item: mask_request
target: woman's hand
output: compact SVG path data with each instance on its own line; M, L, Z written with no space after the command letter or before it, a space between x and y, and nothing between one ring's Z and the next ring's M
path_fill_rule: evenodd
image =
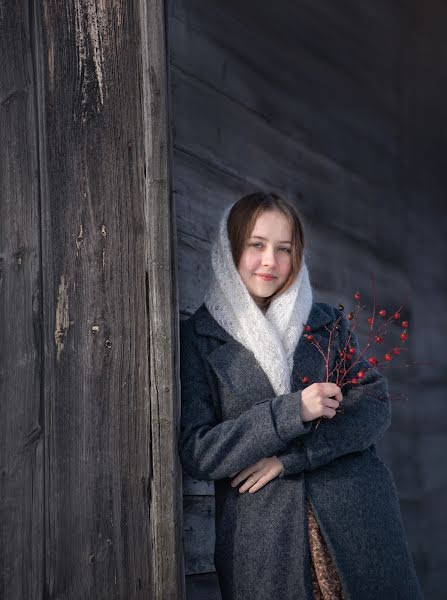
M242 470L234 477L235 473L234 473L229 476L235 478L231 482L232 487L237 486L241 481L246 480L244 484L239 488L239 492L242 493L248 491L252 493L256 492L281 473L283 469L283 465L279 459L275 455L271 457L261 459L252 465Z
M333 383L327 382L322 383L314 383L302 390L301 395L301 414L303 422L307 422L319 417L323 416L331 418L335 416L338 407L343 398L342 392L340 387Z

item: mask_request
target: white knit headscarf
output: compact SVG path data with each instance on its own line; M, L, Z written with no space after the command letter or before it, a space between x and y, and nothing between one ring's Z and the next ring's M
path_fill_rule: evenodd
M235 339L252 352L266 374L276 394L280 395L290 392L294 350L302 333L311 309L313 298L307 267L303 258L300 270L292 285L284 292L272 300L265 314L255 302L241 278L233 259L227 229L227 221L232 205L224 211L220 224L218 235L213 245L211 258L212 266L211 280L204 301L208 310L217 322Z

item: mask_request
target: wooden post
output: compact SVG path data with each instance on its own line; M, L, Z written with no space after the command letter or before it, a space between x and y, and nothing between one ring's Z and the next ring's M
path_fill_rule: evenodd
M7 598L183 598L181 474L176 445L178 412L177 321L174 230L169 174L170 148L168 121L165 9L162 1L71 0L62 4L54 0L0 3L0 39L3 62L0 105L1 211L0 269L1 393L1 471L0 596Z

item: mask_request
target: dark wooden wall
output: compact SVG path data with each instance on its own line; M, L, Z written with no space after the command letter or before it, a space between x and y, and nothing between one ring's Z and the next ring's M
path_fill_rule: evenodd
M40 2L0 2L0 343L0 597L9 600L60 598L73 599L150 598L178 600L183 594L183 567L181 549L181 476L176 448L178 311L171 241L174 237L169 176L170 154L164 8L163 2L74 0L66 2L47 0Z
M208 280L210 244L223 208L254 188L279 191L297 204L305 218L311 278L318 300L351 305L352 293L358 289L371 300L371 274L375 276L378 302L390 311L405 303L404 315L410 321L408 351L399 364L430 361L430 366L387 370L393 395L405 394L408 400L394 400L392 426L377 448L394 473L411 550L427 599L442 599L447 556L443 543L447 481L443 460L447 449L446 364L443 335L446 330L445 300L446 212L444 205L445 176L447 75L444 68L447 50L443 29L447 16L447 7L439 0L424 3L383 0L376 2L314 0L259 2L171 0L169 15L173 139L174 145L173 180L176 204L179 251L180 316L185 319L201 304ZM213 562L213 487L209 484L184 478L184 542L189 598L218 598Z

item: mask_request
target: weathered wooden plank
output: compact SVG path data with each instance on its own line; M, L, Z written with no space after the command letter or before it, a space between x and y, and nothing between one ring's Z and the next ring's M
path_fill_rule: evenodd
M356 0L344 0L335 7L329 0L318 1L306 0L291 4L286 0L280 0L275 9L275 17L272 19L271 6L267 1L261 0L255 12L249 10L249 6L230 0L226 5L228 12L246 27L256 30L260 36L270 38L272 45L279 45L293 57L310 54L320 61L326 63L340 74L340 87L344 87L348 96L351 91L360 91L360 85L365 95L377 102L379 107L395 113L398 109L398 98L395 75L395 70L398 58L398 51L399 38L395 35L399 24L399 11L396 5L385 0L372 3L356 2ZM329 79L324 70L321 74L325 82ZM315 61L316 71L320 71L317 66L319 62Z
M184 496L184 545L185 567L187 575L194 573L206 573L214 571L214 561L213 557L215 540L214 519L214 496Z
M173 79L176 86L173 101L176 123L174 143L176 149L195 156L200 160L209 163L238 178L243 171L252 181L257 177L267 188L281 190L298 203L304 213L331 227L340 227L363 242L372 243L379 249L385 247L396 262L404 260L405 250L397 236L390 237L386 228L387 223L394 228L402 226L401 201L393 189L385 189L370 184L270 127L223 96L174 70ZM179 187L176 179L175 188Z
M411 323L411 336L414 341L417 360L429 364L411 367L411 381L417 382L422 386L432 384L437 386L446 380L447 356L446 357L444 336L447 329L447 315L445 309L445 296L441 295L435 285L428 287L422 281L417 284L421 287L414 292L412 299L412 308L414 312L414 318ZM424 277L423 271L419 272L415 269L412 273L414 277L413 281L418 282L418 276Z
M31 598L41 594L44 586L44 548L42 542L44 534L44 431L41 419L42 407L40 395L43 383L41 370L42 352L42 338L41 321L42 299L40 257L38 163L35 94L30 38L31 3L20 2L4 3L0 4L0 54L2 61L0 74L0 390L0 597L10 599Z
M182 542L182 475L177 442L180 426L181 407L180 402L178 302L176 232L174 199L171 193L171 176L172 146L169 115L168 41L166 37L165 0L140 1L142 66L143 114L145 162L144 168L145 182L144 212L147 229L145 254L146 260L146 305L148 317L148 337L150 385L152 478L150 511L152 556L154 577L151 598L176 600L185 596L185 579Z
M144 170L143 116L140 96L127 93L141 82L140 17L137 3L97 5L93 2L72 1L62 12L56 2L45 3L36 15L36 59L39 85L42 195L43 310L45 353L43 402L46 437L46 582L48 595L72 597L134 597L150 593L153 583L150 515L152 466L150 428L151 413L148 393L151 377L148 361L148 320L145 283ZM128 45L127 38L138 41Z
M57 2L25 5L15 12L2 6L0 17L11 35L1 37L11 47L11 76L3 107L9 106L6 152L10 160L4 187L24 192L15 208L26 205L28 212L18 218L7 203L8 245L3 248L7 266L7 318L13 323L12 293L23 296L23 327L10 356L19 360L13 372L23 383L10 398L19 401L9 413L17 441L8 439L10 453L3 467L4 475L14 473L18 443L22 473L16 469L8 489L7 506L14 528L18 521L14 504L33 521L22 520L15 547L3 569L9 597L60 596L75 598L133 597L182 598L184 585L181 555L181 477L175 444L178 421L176 362L176 329L177 301L173 276L175 261L170 242L175 237L171 216L163 2L97 5L93 0L74 0L61 11ZM38 89L28 96L19 88L34 80ZM37 216L35 174L38 169L40 212ZM20 156L12 141L17 133L23 151ZM41 263L36 250L41 223ZM39 141L39 160L33 153L36 137ZM42 290L34 284L38 272ZM10 42L23 39L23 48ZM33 52L32 63L27 53L30 46ZM42 455L46 460L43 482Z
M410 436L414 433L441 435L447 433L447 412L445 408L447 401L447 394L443 378L437 382L425 383L417 377L410 376L402 383L400 392L406 396L406 400L397 402L393 405L393 430L402 433L407 432Z
M200 481L192 478L184 473L183 476L183 494L190 496L214 496L214 483L211 481Z
M186 590L187 596L187 600L221 600L221 596L216 573L206 573L204 574L190 575L187 579L187 585Z
M258 1L255 12L249 4L242 5L235 0L218 0L205 7L197 0L177 0L172 7L171 16L182 20L192 27L222 42L229 52L237 50L240 60L251 61L262 69L264 64L269 78L273 75L286 82L288 75L284 67L277 75L271 66L302 68L304 73L314 71L324 80L314 85L325 86L333 73L338 71L340 88L345 86L347 102L351 91L360 92L359 100L378 99L377 109L394 112L398 109L394 65L398 58L395 53L399 40L395 37L400 15L398 9L385 1L379 2L371 7L348 0L340 10L326 1L314 3L308 0L293 6L286 0L280 1L273 11L267 0ZM376 81L383 81L385 89L380 90ZM276 55L281 57L280 65L275 59ZM360 81L363 88L363 93L360 89Z
M293 13L294 8L289 5L283 14L275 12L275 19L267 18L265 6L249 14L249 7L239 5L219 11L214 4L201 11L177 9L171 21L172 34L176 41L171 61L179 68L191 74L242 105L272 126L301 141L315 151L327 156L372 180L388 184L396 180L395 159L398 149L398 132L395 119L389 112L390 108L383 110L366 82L356 80L346 69L345 65L333 65L331 61L338 48L348 50L344 30L336 39L326 36L326 30L335 31L330 20L312 18L308 24L309 8L299 6L299 17ZM358 52L350 54L359 65L359 70L375 90L389 94L393 90L393 113L397 100L397 89L392 88L382 74L378 76ZM381 71L385 61L394 79L396 65L388 58L380 64ZM313 40L311 50L301 41L302 35ZM377 53L378 40L385 37L380 30L375 32ZM389 37L395 45L397 39L387 31ZM287 18L289 26L284 23Z
M304 144L310 149L329 158L369 180L383 185L396 180L396 130L390 130L388 140L377 140L377 131L382 132L384 128L379 125L371 131L364 132L365 123L371 122L369 118L363 118L360 125L345 123L346 118L352 119L354 107L335 113L325 105L318 110L316 97L308 98L309 92L302 93L318 82L325 82L324 73L319 79L313 68L314 81L304 81L296 66L295 78L286 85L272 80L271 72L265 62L255 65L239 59L239 50L232 52L207 34L176 18L172 22L173 34L179 42L172 60L173 64L184 72L188 73L229 97L276 129ZM324 97L326 102L333 101L334 91L325 90L319 97L321 105ZM265 50L269 57L282 47L278 43L270 50ZM280 63L285 58L278 55L276 73L280 72ZM264 36L257 41L268 39Z

